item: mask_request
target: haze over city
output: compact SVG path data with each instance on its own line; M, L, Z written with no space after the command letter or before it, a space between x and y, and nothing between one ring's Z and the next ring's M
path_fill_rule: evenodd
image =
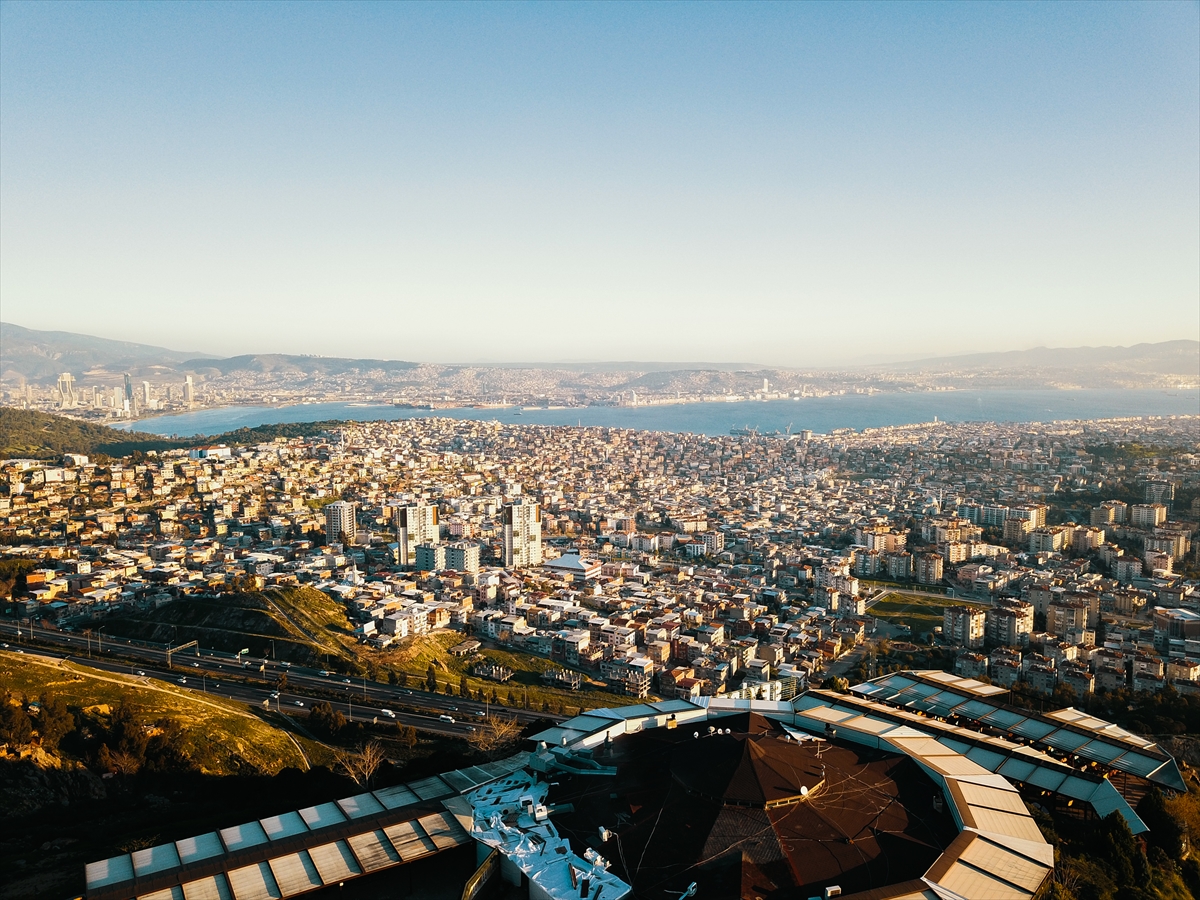
M387 5L29 4L0 3L0 293L6 322L227 355L272 352L427 361L714 360L799 367L1047 346L1118 345L1198 337L1199 28L1196 4Z

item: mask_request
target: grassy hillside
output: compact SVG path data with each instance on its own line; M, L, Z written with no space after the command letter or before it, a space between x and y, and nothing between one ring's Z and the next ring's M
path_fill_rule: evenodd
M48 692L64 700L68 707L101 730L112 711L123 701L136 704L147 721L173 720L182 730L182 745L201 772L219 775L250 772L273 774L285 767L307 768L304 756L290 737L243 704L189 691L164 682L116 674L104 674L68 663L60 664L30 656L0 651L0 684L16 696L34 699Z
M272 589L262 593L243 593L224 595L214 599L183 599L143 614L115 616L106 620L105 628L110 634L162 643L198 641L205 648L234 652L247 647L253 656L267 656L273 651L276 658L306 665L320 665L340 669L355 670L354 638L343 608L321 592L309 587Z
M473 694L482 688L488 696L495 690L502 703L507 703L508 693L513 692L519 703L523 703L527 691L531 709L540 709L547 701L555 712L561 710L573 713L579 708L602 708L633 704L641 701L604 690L585 681L582 689L576 692L547 688L539 678L544 671L562 667L550 660L491 647L482 650L480 654L491 663L508 667L514 672L513 678L504 684L468 676L468 686ZM452 656L447 650L464 639L463 633L446 631L406 639L398 647L373 656L380 667L408 675L413 686L422 686L429 668L433 666L440 684L449 685L457 693L461 677L469 671L477 658Z
M172 439L149 433L119 430L62 416L28 410L0 407L0 458L22 458L51 459L64 453L101 454L112 457L122 457L137 452L185 448L215 443L237 446L252 445L272 440L277 437L307 437L339 427L344 423L332 420L307 423L279 423L239 429L219 435Z
M165 449L180 445L155 435L136 432L119 431L108 427L35 411L0 407L0 458L22 457L26 458L49 459L65 453L101 454L118 457L140 450Z

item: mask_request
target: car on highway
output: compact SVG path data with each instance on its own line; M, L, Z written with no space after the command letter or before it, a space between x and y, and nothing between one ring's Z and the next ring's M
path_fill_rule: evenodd
M445 714L439 715L439 720L443 722L454 724L456 720L451 716Z
M487 718L487 713L482 710L476 710L475 715L479 718Z
M331 673L326 670L322 670L318 673L323 677L329 677Z
M193 662L192 665L193 668L199 668L199 663L197 662Z
M396 714L392 710L384 708L380 710L382 714L391 718L396 718Z
M279 699L280 695L279 692L273 692L269 695L271 699Z
M304 703L300 700L296 700L297 701L294 701L295 705L299 707L303 707Z
M286 669L287 668L291 668L292 664L286 661L281 663L281 666Z
M187 680L186 676L178 678L178 683L180 684L186 684Z
M145 677L146 673L142 670L136 670L136 675L140 677Z

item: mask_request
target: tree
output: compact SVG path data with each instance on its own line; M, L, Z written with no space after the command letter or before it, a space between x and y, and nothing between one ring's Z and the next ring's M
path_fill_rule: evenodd
M438 685L436 671L436 670L431 662L427 670L426 677L426 689L432 693L436 693Z
M418 733L414 726L398 723L398 728L400 736L400 742L410 754L415 749L418 743Z
M16 746L24 745L30 743L33 733L32 724L28 715L20 702L15 700L10 693L6 691L0 697L0 741Z
M471 694L468 682L467 674L461 674L459 682L459 696L465 698L470 698Z
M340 711L335 710L329 702L322 701L313 705L308 716L309 725L314 730L330 738L335 738L346 725L346 719Z
M75 719L61 698L53 694L43 693L40 702L40 711L37 722L37 730L44 747L57 748L61 739L76 727Z
M335 751L335 756L339 765L354 782L361 787L370 788L376 772L387 758L380 741L372 741L355 752L340 750Z
M121 754L132 758L139 763L144 759L148 739L142 721L141 710L134 704L123 699L113 711L110 718L107 738L104 742L114 754Z
M502 755L520 738L521 728L516 718L494 715L484 724L477 727L467 740L474 749L493 759Z

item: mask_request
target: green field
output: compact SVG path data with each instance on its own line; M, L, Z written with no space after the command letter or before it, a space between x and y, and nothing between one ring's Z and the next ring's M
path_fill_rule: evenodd
M287 766L305 769L309 764L288 734L266 721L245 704L180 689L165 683L112 673L98 673L70 663L60 663L10 652L0 652L0 685L22 698L35 699L47 692L60 696L72 710L101 723L122 700L135 703L149 720L172 719L182 727L186 750L205 772L213 774L254 771L272 775Z
M970 601L956 600L928 597L896 591L887 592L880 600L869 606L868 613L891 624L908 626L915 637L942 625L945 606L960 605L986 609L986 604Z
M540 709L544 701L562 705L572 714L576 708L599 708L620 706L640 702L636 699L592 687L589 691L587 678L578 692L547 689L539 679L543 672L561 667L558 663L543 658L485 646L480 653L491 662L508 667L514 671L514 677L505 684L469 677L468 683L472 693L482 687L489 696L494 689L504 703L511 690L522 703L527 690L530 709ZM454 657L447 650L467 637L461 633L446 631L405 639L399 648L386 650L377 657L380 666L406 673L417 680L423 680L430 664L434 666L440 683L450 683L457 692L460 677L467 672L475 661L475 657Z

